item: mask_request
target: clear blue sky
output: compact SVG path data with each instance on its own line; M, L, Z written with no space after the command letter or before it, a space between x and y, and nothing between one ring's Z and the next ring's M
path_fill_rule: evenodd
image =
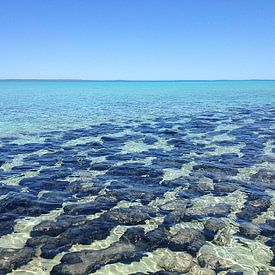
M69 78L92 79L248 79L254 78L267 79L275 79L275 0L0 0L0 78Z

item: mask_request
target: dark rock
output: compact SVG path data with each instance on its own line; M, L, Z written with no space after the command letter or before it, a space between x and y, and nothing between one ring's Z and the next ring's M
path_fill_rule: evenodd
M226 225L225 224L221 219L215 218L211 218L207 220L204 226L204 234L207 240L209 241L213 240L213 239L219 230L224 229Z
M167 202L164 204L160 206L161 211L162 210L171 211L180 211L185 212L186 208L189 203L189 201L187 200L181 199L177 199L172 201Z
M174 211L165 216L163 225L170 227L176 224L182 222L180 221L184 221L185 217L185 212L183 211L179 211L181 210L177 211L177 210L175 211Z
M240 233L246 237L251 239L255 239L260 233L260 228L256 225L252 223L246 222L242 222L239 227Z
M271 275L273 274L269 271L265 270L260 270L262 271L258 271L257 274L258 275Z
M93 196L98 194L102 188L102 183L97 182L96 179L93 182L93 184L87 184L87 183L83 185L82 182L77 181L71 182L67 185L64 191L73 195L75 195L78 197L88 196L91 195Z
M128 208L116 208L111 210L106 213L106 216L113 220L118 222L119 224L128 225L135 225L143 223L150 218L155 215L154 211L148 207L144 206L132 206Z
M128 242L135 245L138 243L143 242L145 240L145 236L144 229L141 227L131 227L133 228L128 228L124 234L120 237L120 241L122 241L126 243L128 243Z
M111 167L110 164L102 162L100 164L100 162L98 163L94 163L90 166L90 170L102 171L107 170Z
M28 187L29 189L38 193L42 190L57 191L61 191L65 190L69 183L68 181L60 180L46 180L40 177L41 176L37 176L35 177L22 179L19 183L21 186Z
M51 271L51 275L57 275L64 274L68 275L79 274L85 275L94 272L102 266L108 264L119 262L129 262L140 259L143 254L136 250L135 246L130 243L118 242L113 244L109 247L105 249L101 250L88 250L80 252L73 253L69 253L63 256L61 263L55 266Z
M148 250L152 251L153 250L159 247L167 247L168 245L168 241L169 231L162 227L163 228L158 228L147 233L146 234L146 244L148 244L149 248Z
M248 201L245 204L241 212L237 213L238 218L245 220L251 221L251 220L256 218L259 215L267 210L271 205L270 197L269 196L250 193L249 194L247 198Z
M178 131L169 129L166 129L159 132L160 135L169 136L173 136L178 134Z
M253 195L250 194L249 198L248 196L249 202L249 204L256 208L258 213L261 213L266 211L271 205L271 198L268 196L261 196L254 199Z
M162 179L161 178L163 175L163 171L155 169L149 168L151 167L141 165L141 164L132 163L128 163L122 166L117 166L110 168L107 174L114 176L123 177L137 178L141 177L158 178Z
M169 242L169 248L174 251L186 251L192 255L193 256L195 256L198 251L205 243L205 237L199 230L188 228L185 229L181 229L179 232L172 236L169 236L168 240Z
M73 195L67 192L57 191L49 191L47 192L46 192L40 196L40 200L41 200L46 202L55 203L61 204L65 202L72 202L76 201L75 195L76 196L80 194L75 194Z
M4 235L9 234L13 232L13 230L15 223L15 219L19 216L12 214L1 214L0 219L0 237Z
M145 144L152 145L158 141L158 139L152 136L146 136L143 140L143 141Z
M108 188L110 189L105 196L113 198L114 197L119 201L124 200L132 202L135 201L139 201L143 204L147 204L151 202L154 199L159 196L162 196L168 189L165 187L159 186L157 189L155 186L151 186L147 185L145 189L143 184L139 186L129 187L123 186L112 183Z
M267 222L263 224L259 224L261 235L271 238L275 238L275 227L271 225Z
M71 156L67 156L63 158L62 157L61 166L63 166L69 168L76 169L74 168L82 169L86 169L90 167L90 161L82 157Z
M0 182L0 195L5 195L9 193L10 192L19 192L21 191L21 187L17 186L11 186Z
M56 224L55 227L52 224L49 231L53 235L57 234L58 232L63 231L57 236L47 236L47 229L46 234L42 235L43 227L39 228L38 235L32 238L28 239L26 246L31 247L40 251L41 253L41 257L48 258L52 258L56 255L61 252L66 251L74 244L82 244L86 245L91 243L92 241L105 239L110 234L110 230L118 224L111 221L106 220L106 217L100 217L93 220L88 220L85 222L71 226L64 231L64 228L60 228ZM56 233L53 229L57 228ZM36 233L33 234L36 235Z
M240 188L238 186L231 183L224 183L220 182L222 183L216 183L214 186L214 191L218 193L219 194L226 194L231 193L235 191Z
M260 170L255 174L251 176L251 180L254 182L257 182L269 184L274 184L275 180L275 175L274 171L266 170Z
M193 262L193 258L190 254L183 252L176 252L169 254L165 257L161 258L160 263L159 261L158 266L164 269L165 271L182 273L186 273L191 269Z
M162 157L158 157L152 161L152 164L155 166L162 168L162 169L167 168L180 169L184 163L185 164L187 162L184 158L180 158L180 156L164 156Z
M225 217L229 214L231 209L231 205L223 203L218 203L218 204L206 207L203 209L199 209L187 208L186 213L186 218L188 218L188 220L201 218L206 217Z
M31 232L30 236L35 237L45 235L55 237L65 231L69 228L76 227L83 225L88 220L83 216L76 216L62 215L58 217L57 217L56 221L43 221L39 224L35 226Z
M237 266L233 263L230 260L219 257L218 257L210 251L209 252L205 251L204 251L199 255L198 260L198 262L200 266L204 268L205 267L216 271L217 273L221 271L228 271L233 268L236 269L242 269L241 267Z
M166 203L159 208L163 211L161 212L168 212L164 220L164 224L169 227L184 220L184 219L186 208L188 204L188 200L182 199L176 199L178 200L171 201Z
M212 174L216 175L229 176L236 176L238 171L239 170L231 168L226 165L216 164L211 164L207 163L209 164L204 164L196 165L193 167L194 171L199 171L203 173L205 175Z
M275 219L269 219L265 221L267 222L266 223L272 227L274 227L275 229Z
M244 275L244 272L240 271L239 272L237 271L229 271L225 274L228 275Z
M61 207L62 205L61 203L57 203L45 202L39 199L35 196L31 194L27 193L16 193L10 192L7 197L1 200L0 211L0 213L9 213L16 214L20 216L38 216L42 214L45 214L54 209Z
M19 267L27 263L31 260L34 255L34 250L30 248L25 247L21 249L1 248L0 249L0 274L6 274Z
M116 200L115 200L101 196L97 197L94 201L82 204L74 204L68 205L64 207L64 213L70 215L90 215L94 214L103 210L108 210L114 206L116 205Z
M243 220L250 221L251 221L257 217L257 213L255 208L251 206L245 206L238 214L237 212L237 217Z
M119 139L115 137L109 136L102 136L101 139L103 142L119 142Z
M223 203L219 203L213 206L210 206L205 208L204 211L207 217L208 216L219 217L223 217L228 215L231 209L231 205Z

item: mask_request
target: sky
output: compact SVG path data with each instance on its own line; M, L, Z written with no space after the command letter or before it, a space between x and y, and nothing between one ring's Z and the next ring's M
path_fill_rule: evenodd
M0 0L0 78L61 79L127 80L234 79L275 79L275 0Z

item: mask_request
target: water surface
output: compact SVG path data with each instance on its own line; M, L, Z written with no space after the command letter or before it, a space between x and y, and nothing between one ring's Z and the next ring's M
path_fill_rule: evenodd
M274 272L275 220L274 216L275 204L275 148L274 143L275 129L275 81L194 81L172 82L100 82L78 81L0 81L0 274L160 274L161 270L175 274L227 274L231 272L242 272L246 274L262 274L258 272Z

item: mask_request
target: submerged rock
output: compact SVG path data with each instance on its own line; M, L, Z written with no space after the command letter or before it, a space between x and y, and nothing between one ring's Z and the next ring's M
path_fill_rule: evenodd
M127 225L135 225L143 223L148 219L153 216L155 215L153 210L148 207L144 206L131 206L133 207L125 208L117 208L113 209L106 213L106 216L115 221L116 221L120 224Z
M261 169L263 170L260 170L255 174L251 176L251 180L254 182L259 183L270 184L274 184L275 180L275 175L274 171L267 170Z
M187 206L188 202L188 200L178 199L175 200L167 202L164 204L160 206L161 211L162 210L171 211L182 211L184 212Z
M135 245L138 243L142 243L145 239L145 233L143 228L141 227L129 227L124 234L120 237L120 241L127 243L130 243Z
M54 209L61 207L63 205L60 203L56 203L46 202L39 199L35 196L31 194L22 192L18 193L10 192L5 198L1 200L0 210L0 214L7 213L18 214L16 215L23 216L38 216L42 214L45 214L49 212Z
M240 224L239 229L241 234L248 238L255 239L260 233L260 228L256 225L252 223L246 222Z
M74 244L89 244L95 240L100 240L104 239L109 235L112 228L118 224L103 217L98 218L93 220L88 220L74 224L70 225L68 222L68 228L59 228L57 224L57 232L53 232L55 231L50 229L55 227L56 225L50 225L49 231L51 235L56 235L58 232L58 230L63 231L57 236L51 236L47 235L47 229L45 234L41 235L43 232L43 223L41 229L39 226L38 234L34 233L35 236L27 240L26 246L31 247L35 249L40 252L42 258L52 258L56 255L61 252L66 251Z
M105 249L101 250L86 250L81 252L69 253L63 256L61 263L55 266L51 271L51 275L58 275L62 274L71 275L85 275L94 272L102 266L108 264L119 262L124 262L137 260L141 258L142 254L138 251L137 252L134 244L122 242L118 242L113 244L109 247Z
M203 164L197 165L194 166L194 170L200 172L204 175L212 175L225 177L226 176L236 176L237 174L237 169L232 168L218 163L210 164L212 163L207 163Z
M57 236L68 229L68 228L77 227L83 225L88 220L83 216L77 216L61 215L55 220L57 221L44 221L39 224L32 229L30 236L35 237L45 235L54 237Z
M94 214L103 210L108 210L114 206L116 205L116 200L112 199L101 196L97 197L94 201L82 204L72 204L65 207L64 208L64 213L71 215L90 215Z
M275 273L273 271L263 270L259 271L258 270L257 275L272 275Z
M169 245L169 243L168 238L170 234L168 230L164 227L160 227L156 229L148 232L145 236L145 242L148 247L148 251L152 251L157 248L164 247L168 247Z
M218 256L204 251L199 255L198 260L198 262L201 267L206 268L213 270L214 270L217 272L221 271L228 270L234 266L235 266L234 263L227 259L226 259L219 257Z
M220 183L216 183L214 187L214 191L218 193L216 194L223 195L232 193L241 187L238 187L238 186L228 182L224 183L225 182L218 182Z
M178 231L175 235L171 236L168 237L169 244L169 248L172 250L181 251L186 251L192 255L194 256L204 244L205 242L205 238L203 234L198 230L189 228L185 228Z
M182 222L180 221L184 221L185 213L181 211L172 211L174 212L170 213L165 217L163 225L167 226L165 227L170 227L176 224Z
M275 239L275 227L273 226L272 226L266 222L267 223L261 224L259 224L261 235L271 238Z
M227 216L230 212L231 208L231 205L224 203L218 203L218 204L204 208L204 211L206 216L221 217Z
M0 217L0 236L12 233L15 224L15 220L17 217L17 215L9 214L1 214Z
M172 225L180 222L184 219L186 208L188 204L188 200L180 199L176 199L178 200L168 202L161 206L160 205L160 210L161 208L162 212L168 212L164 220L164 224L167 226L172 226Z
M127 185L120 186L116 186L115 183L111 183L108 187L113 189L107 191L106 197L113 197L117 199L118 201L122 200L134 202L132 201L139 201L144 204L147 204L157 197L160 196L168 190L167 188L163 187L158 188L152 187L151 189L148 185L145 189L144 186L141 186L127 187Z
M192 208L187 208L186 213L186 217L189 220L207 217L225 217L229 214L231 209L231 205L224 203L219 203L215 205L208 206L204 208L199 209L191 207Z
M251 221L256 218L257 218L257 216L266 211L271 205L271 201L269 196L256 193L250 193L247 198L247 201L244 206L241 212L237 213L238 218L242 219L243 220Z
M160 263L159 261L158 266L164 269L165 271L182 273L186 273L190 270L192 266L193 258L190 254L183 252L173 252L161 258Z
M260 267L264 267L270 265L270 261L272 260L272 254L269 248L265 245L258 241L237 237L232 245L228 246L220 246L214 245L210 243L204 245L200 250L198 256L198 262L200 266L205 268L209 268L218 272L233 272L244 272L248 274L251 274Z
M128 264L139 260L150 252L156 256L159 272L137 272L136 275L147 274L163 275L188 274L197 275L258 273L260 275L267 274L275 264L275 224L274 219L268 218L272 213L274 173L270 168L274 161L271 155L275 150L272 141L275 136L269 124L274 116L274 108L267 107L256 109L240 108L226 112L209 111L196 115L161 116L143 123L138 119L117 123L104 123L85 128L36 134L38 139L42 138L42 142L21 144L9 139L1 138L0 157L0 178L4 183L0 185L0 236L12 233L17 220L35 217L34 222L46 219L49 212L59 210L49 214L49 220L34 226L23 249L0 249L0 274L6 274L30 261L35 255L42 258L52 258L65 251L61 262L52 269L51 274L91 274L106 265L119 262ZM94 245L95 240L111 246L98 250L84 250L72 253L69 249L75 245ZM155 252L159 247L171 251L163 258ZM180 227L197 226L203 230L184 228L173 234ZM129 206L119 207L119 201L127 201ZM242 194L238 198L238 193L229 195L239 189ZM127 229L120 238L116 234ZM96 196L94 201L87 201L92 196ZM4 242L12 236L4 236ZM8 186L14 182L19 186ZM137 226L146 224L145 229ZM60 212L60 216L52 220ZM139 264L134 263L138 270ZM15 228L21 225L19 221Z
M0 249L0 274L6 274L19 267L29 262L35 254L33 249L25 247L21 249L1 248Z
M225 224L221 219L217 218L211 218L207 220L204 226L204 234L207 240L209 241L213 240L213 239L219 230L224 229L226 225Z

